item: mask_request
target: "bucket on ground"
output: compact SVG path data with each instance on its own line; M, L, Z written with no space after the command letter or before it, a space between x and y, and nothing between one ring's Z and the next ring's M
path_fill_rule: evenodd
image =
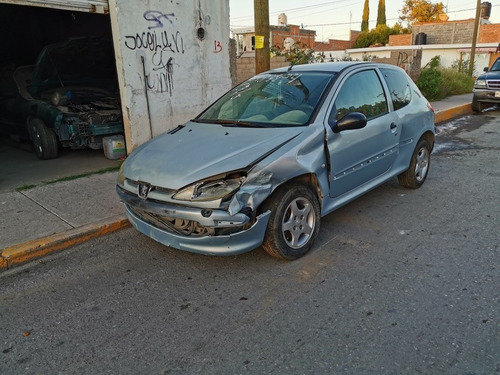
M106 158L113 160L121 158L126 156L126 152L125 143L123 135L113 135L115 136L103 137L103 147Z

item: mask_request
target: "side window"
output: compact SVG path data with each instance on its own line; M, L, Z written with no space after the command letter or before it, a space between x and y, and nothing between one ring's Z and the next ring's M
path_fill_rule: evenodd
M354 112L361 112L369 119L387 113L388 109L387 100L381 83L378 76L374 70L365 70L350 76L342 85L335 101L334 107L330 116L330 122L338 121L348 114Z
M382 68L381 71L386 81L389 88L392 101L395 110L401 109L411 102L411 88L409 83L406 74L398 70Z

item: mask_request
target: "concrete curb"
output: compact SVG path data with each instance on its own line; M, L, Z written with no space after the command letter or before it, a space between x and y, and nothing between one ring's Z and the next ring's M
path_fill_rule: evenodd
M65 249L75 245L86 241L130 226L130 223L124 215L103 219L94 223L86 225L39 239L30 241L5 248L0 251L0 271L6 270L18 265L41 257L53 252Z
M459 105L443 110L435 112L435 124L447 121L453 118L466 115L472 114L473 112L471 103L466 103L468 104Z

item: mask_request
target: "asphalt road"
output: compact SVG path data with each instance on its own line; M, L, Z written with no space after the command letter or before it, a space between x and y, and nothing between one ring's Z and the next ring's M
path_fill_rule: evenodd
M399 187L396 181L384 185L323 219L321 233L311 254L295 262L276 261L259 249L241 256L221 258L196 255L167 248L129 229L96 239L53 256L0 274L0 374L389 374L449 374L472 375L500 373L500 272L499 268L500 220L500 110L467 117L441 126L428 180L420 190L409 190Z

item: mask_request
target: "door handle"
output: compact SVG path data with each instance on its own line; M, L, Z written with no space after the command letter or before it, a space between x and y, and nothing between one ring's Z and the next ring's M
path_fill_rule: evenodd
M397 124L393 123L392 122L390 126L391 130L393 130L397 128Z

